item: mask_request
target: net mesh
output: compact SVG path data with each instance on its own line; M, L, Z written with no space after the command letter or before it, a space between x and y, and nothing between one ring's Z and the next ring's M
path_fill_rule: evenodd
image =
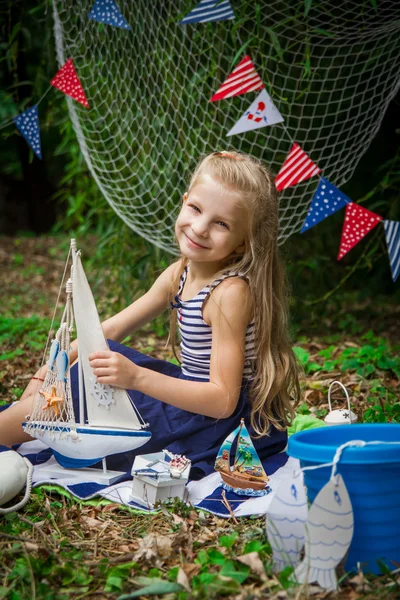
M70 370L68 356L70 349L71 336L74 326L74 320L72 298L72 283L68 282L66 301L60 326L52 343L48 363L49 367L42 385L38 393L34 394L33 410L24 428L26 432L35 437L48 430L50 425L54 436L57 431L62 436L67 433L64 427L65 422L69 424L69 431L75 428L75 420L73 408L71 387L69 374ZM58 351L53 354L53 349L56 344ZM65 357L65 362L58 359Z
M200 156L216 150L233 149L251 153L269 163L275 173L279 170L294 141L298 142L323 171L323 175L338 187L348 181L379 128L386 109L399 87L400 5L396 0L381 0L377 9L373 0L353 0L333 6L331 0L313 1L306 16L304 3L294 0L231 1L235 14L234 20L181 26L178 22L197 5L196 0L118 0L117 4L133 31L128 31L93 21L86 18L95 0L81 0L79 6L72 0L55 0L53 4L57 56L60 67L71 55L91 107L87 109L68 98L69 110L80 146L92 174L106 199L116 212L134 231L164 250L175 253L174 223L189 176ZM254 100L258 91L213 103L208 101L247 52L286 122L231 137L225 135ZM300 228L319 179L314 178L280 193L280 244Z

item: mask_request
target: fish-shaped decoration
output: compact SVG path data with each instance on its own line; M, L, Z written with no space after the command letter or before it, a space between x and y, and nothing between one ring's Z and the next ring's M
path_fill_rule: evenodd
M56 380L59 381L66 382L66 372L69 364L69 360L68 355L65 350L62 350L62 351L58 353L56 360L57 374L57 376Z
M345 555L350 545L353 536L354 524L352 505L344 481L340 475L336 475L320 491L311 506L306 524L305 541L305 556L303 560L295 569L294 576L299 583L317 581L320 586L329 591L337 590L337 581L335 569Z
M54 366L54 363L58 354L60 345L58 340L54 339L51 345L49 356L49 360L45 363L48 365L50 370L53 370Z
M307 520L308 510L307 500L304 486L300 477L282 480L279 485L269 506L266 519L266 528L267 534L273 553L273 571L278 572L289 566L295 567L300 562L300 554L304 545L305 535L305 524Z

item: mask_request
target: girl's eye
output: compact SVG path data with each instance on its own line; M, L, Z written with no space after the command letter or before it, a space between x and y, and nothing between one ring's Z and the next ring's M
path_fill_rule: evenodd
M218 221L217 224L219 224L223 227L229 229L227 224L221 221Z
M200 209L195 205L191 204L190 207L195 210L195 211L200 212Z

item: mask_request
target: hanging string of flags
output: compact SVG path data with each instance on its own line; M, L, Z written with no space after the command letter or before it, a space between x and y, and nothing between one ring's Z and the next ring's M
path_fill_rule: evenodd
M307 231L345 206L345 215L338 257L338 261L342 258L381 221L383 221L393 281L396 281L400 273L400 222L385 220L380 216L353 202L342 192L324 177L319 175L320 180L300 233ZM248 53L237 65L211 98L209 102L216 102L240 95L257 91L261 92L226 135L228 137L264 127L283 123L284 119L270 97ZM275 180L276 188L279 192L305 181L321 173L321 169L311 159L298 143L294 142ZM196 7L187 14L179 23L182 25L230 20L236 18L230 0L200 0ZM89 109L89 104L71 57L50 81L50 86L58 89ZM42 160L38 106L46 93L38 103L11 120L38 158ZM96 0L88 15L89 19L126 30L132 30L114 0Z
M309 210L300 233L303 233L342 208L346 207L344 222L338 256L339 261L381 221L383 220L393 281L400 275L400 222L385 220L380 216L353 202L342 192L325 178L320 175L320 182L312 199ZM284 122L284 119L268 94L251 58L248 53L237 65L209 101L215 102L250 92L262 90L256 98L227 134L229 136ZM275 180L276 189L280 192L321 173L321 169L311 159L296 141L292 146ZM179 24L198 23L234 18L234 13L229 1L202 0Z
M83 105L87 108L90 108L85 94L75 69L72 58L69 58L62 68L56 74L50 82L50 87L53 86ZM40 159L42 159L39 119L38 104L30 107L11 120L32 149L35 155ZM43 99L47 92L41 97Z

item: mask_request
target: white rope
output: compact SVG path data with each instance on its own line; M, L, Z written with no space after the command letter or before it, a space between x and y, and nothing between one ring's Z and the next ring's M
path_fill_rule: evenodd
M70 380L69 376L70 366L68 361L66 376L66 382L58 378L57 360L52 369L48 369L40 391L48 394L52 394L55 387L57 398L63 398L64 402L56 403L56 410L49 406L43 405L43 395L37 394L38 388L37 385L33 398L31 412L28 420L24 428L26 432L36 437L36 433L46 429L46 423L57 423L54 430L58 430L58 424L68 423L74 430L75 426L75 421ZM68 356L70 352L70 340L74 322L73 318L72 295L72 284L70 278L66 283L66 299L60 325L57 331L55 338L59 343L59 353L64 350ZM59 302L71 253L70 248L68 255L63 274L53 315L50 330L52 330L56 312ZM49 334L42 360L42 367L44 363L50 338ZM60 429L62 433L62 427Z
M70 114L81 149L91 172L105 198L127 225L155 245L171 253L177 252L173 237L174 223L188 179L200 155L219 149L238 149L263 158L277 173L295 140L323 170L322 175L339 188L347 182L379 129L387 107L399 88L400 58L400 4L395 0L379 1L377 11L370 0L351 0L337 5L333 15L331 0L314 1L305 19L303 3L296 1L264 0L254 3L243 0L231 0L236 20L181 26L178 21L197 3L184 0L169 2L162 0L119 0L118 6L133 31L100 24L87 18L94 0L81 0L78 11L74 0L54 0L53 5L57 57L60 67L71 56L90 104L90 111L67 97ZM285 124L259 129L229 138L225 135L244 113L256 97L255 92L213 103L208 101L247 52L250 56L272 99L285 119ZM315 177L280 194L280 243L301 228L319 179Z
M13 506L5 508L0 507L0 514L8 514L12 512L16 511L26 505L30 497L32 486L33 469L34 470L32 463L25 457L20 456L26 463L28 468L27 475L26 490L23 499L18 503Z

